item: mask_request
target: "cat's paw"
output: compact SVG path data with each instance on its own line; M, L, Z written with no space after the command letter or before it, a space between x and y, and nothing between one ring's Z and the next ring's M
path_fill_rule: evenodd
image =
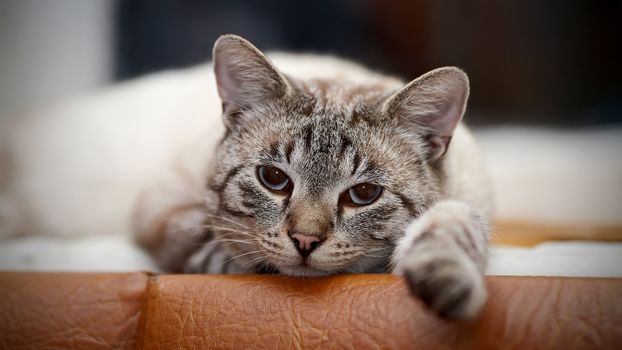
M447 200L438 203L407 227L405 235L396 247L393 258L394 266L393 272L403 274L412 292L428 306L442 316L453 319L473 319L479 314L486 301L486 292L483 274L486 263L487 226L485 221L479 216L465 203Z
M437 312L442 317L452 319L469 320L478 316L486 301L486 291L483 277L473 262L458 250L452 251L438 247L440 251L431 255L429 250L436 249L426 244L411 250L407 253L402 264L402 272L412 292L430 308Z

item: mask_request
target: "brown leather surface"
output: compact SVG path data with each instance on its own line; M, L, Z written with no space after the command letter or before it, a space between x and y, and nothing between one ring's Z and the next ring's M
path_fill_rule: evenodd
M92 349L135 348L136 333L146 291L148 276L142 273L119 274L27 273L0 273L0 349Z
M468 323L450 322L439 319L426 311L419 302L411 298L400 278L389 275L355 275L303 280L273 276L161 276L152 282L145 311L145 326L139 334L139 343L144 349L169 348L196 348L239 349L243 348L288 349L296 348L313 349L347 348L358 349L400 349L407 348L436 349L484 349L503 348L526 349L568 349L613 348L622 346L622 280L601 279L503 277L488 277L490 300L480 320Z
M482 349L503 348L526 349L567 349L622 348L622 279L488 277L489 302L480 318L472 322L447 322L432 315L411 297L400 277L389 275L352 275L313 279L297 279L274 276L230 276L115 274L0 273L0 349L142 348L147 349L188 348L240 349L246 348L283 349L299 348L312 349L348 348L357 349L395 349L410 348L433 349Z

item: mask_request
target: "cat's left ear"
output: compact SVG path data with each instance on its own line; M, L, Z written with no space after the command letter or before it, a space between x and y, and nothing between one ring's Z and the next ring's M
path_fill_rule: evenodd
M408 130L420 135L427 143L428 160L433 161L442 157L447 150L454 131L464 114L469 93L469 83L467 75L461 69L454 67L443 67L429 72L414 80L391 96L383 105L383 112L386 116L399 118L400 124Z
M272 99L283 97L292 90L286 78L282 75L265 55L248 41L236 35L224 35L219 37L214 46L213 53L214 68L218 91L223 104L224 123L231 128L236 129L243 120L240 120L241 112L257 104L264 103Z

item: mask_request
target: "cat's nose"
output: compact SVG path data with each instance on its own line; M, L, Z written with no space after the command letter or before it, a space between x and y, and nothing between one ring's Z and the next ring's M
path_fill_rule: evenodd
M295 246L303 258L305 258L310 255L312 251L316 249L322 242L320 238L314 235L308 235L299 233L295 233L290 236Z

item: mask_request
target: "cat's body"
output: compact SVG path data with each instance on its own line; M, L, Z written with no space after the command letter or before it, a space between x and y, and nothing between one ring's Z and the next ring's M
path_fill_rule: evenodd
M352 63L325 56L271 55L274 66L248 43L230 35L218 41L215 51L215 72L211 65L180 73L137 82L57 111L54 116L25 122L10 136L12 171L6 175L0 206L0 230L6 232L44 232L58 235L133 231L165 269L201 273L236 273L277 272L305 277L338 273L388 272L404 273L414 292L433 308L449 317L466 318L475 316L485 301L483 279L490 212L490 193L477 147L465 127L460 122L469 91L465 74L453 67L434 71L406 86L396 79L373 73ZM224 126L219 93L224 102Z

